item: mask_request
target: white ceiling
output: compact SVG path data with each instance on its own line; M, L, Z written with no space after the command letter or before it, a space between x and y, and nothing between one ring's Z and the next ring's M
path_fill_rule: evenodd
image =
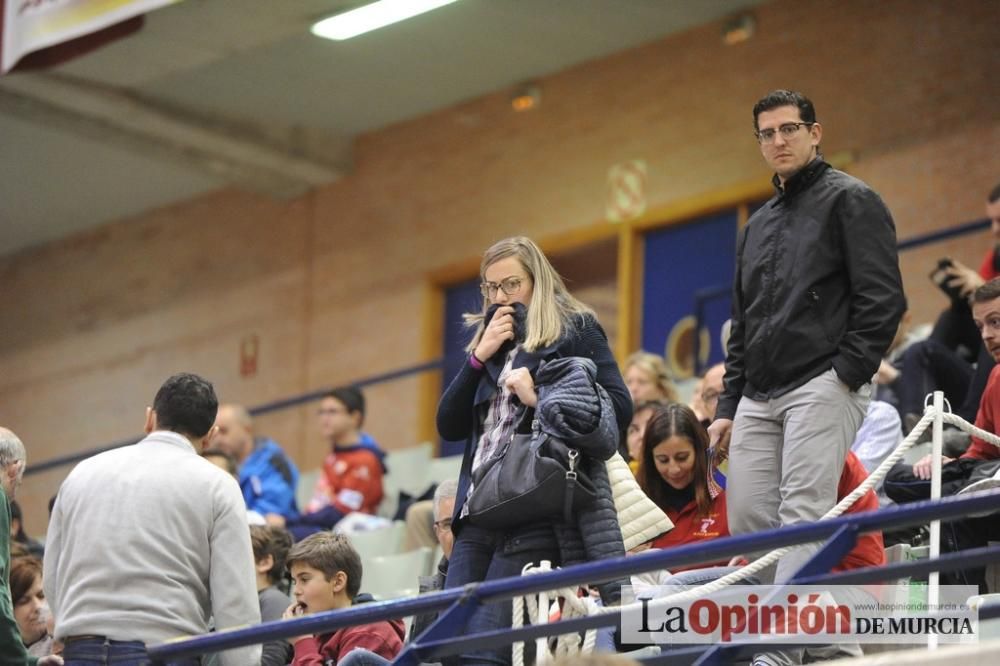
M0 255L233 184L287 197L348 170L351 137L633 47L722 17L764 0L465 0L342 43L315 38L307 30L315 19L362 4L359 0L185 0L148 15L142 31L45 73L15 73L0 79ZM205 147L204 132L214 133L230 152L219 158ZM299 169L304 176L293 184L277 176Z

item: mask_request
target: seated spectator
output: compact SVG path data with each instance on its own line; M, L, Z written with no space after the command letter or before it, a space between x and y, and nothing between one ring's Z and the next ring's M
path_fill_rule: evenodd
M442 550L442 556L433 575L419 578L419 593L425 593L444 589L445 580L447 575L448 563L454 542L454 537L451 530L451 525L458 485L457 479L450 479L441 483L436 489L433 500L434 521L433 525L436 536ZM415 616L410 633L411 637L420 636L437 618L438 612Z
M723 390L723 380L725 372L725 363L719 363L710 367L705 373L700 383L696 388L697 396L692 395L692 401L690 405L701 423L706 429L714 419L718 404L718 400ZM699 409L694 409L696 404Z
M658 355L643 351L639 351L632 354L626 361L623 377L634 404L645 402L675 402L677 398L677 391L671 379L663 358Z
M10 501L11 515L11 525L10 523L12 541L22 544L32 556L42 559L44 552L44 545L39 541L28 536L25 530L22 511L17 501Z
M292 544L291 536L287 531L279 527L255 525L249 528L254 555L257 587L262 623L281 619L286 608L290 605L291 601L287 594L282 589L285 578L287 556ZM292 658L292 647L286 640L264 642L261 662L261 666L285 666Z
M943 496L955 494L968 484L972 475L982 470L993 472L1000 454L1000 449L977 437L972 437L972 442L967 451L955 459L942 455L941 468L941 492ZM972 307L973 319L979 331L986 350L996 360L1000 360L1000 278L994 278L974 291ZM901 462L894 466L886 478L885 489L890 498L900 503L930 498L931 455L927 455L911 466ZM1000 539L1000 530L994 515L983 518L977 517L942 523L942 551L954 551L985 545L988 541ZM975 424L978 428L995 434L1000 432L1000 368L994 367L982 396ZM980 567L954 572L941 572L942 583L978 585L982 593L987 590L984 569Z
M361 432L365 414L365 403L363 393L355 387L341 387L333 390L322 399L319 410L319 422L321 434L330 443L331 451L324 460L322 472L317 480L312 499L301 516L287 521L287 528L297 540L319 531L330 529L350 512L375 513L383 497L384 453L370 437ZM286 524L280 516L267 515L269 523L281 526Z
M215 424L218 432L211 444L235 458L238 469L237 477L248 509L261 515L277 514L287 519L297 517L295 494L300 472L276 442L269 438L255 435L252 417L242 405L224 404L219 407Z
M53 654L53 639L50 633L51 614L45 599L42 575L42 563L34 556L12 558L10 573L10 590L14 611L14 615L21 638L30 656L41 657Z
M651 541L652 548L666 548L729 536L724 490L714 490L709 480L708 449L708 435L688 407L674 404L657 408L647 427L639 483L648 496L663 509L674 524L674 529ZM856 545L832 571L884 564L883 540L880 531L859 536ZM859 459L849 451L837 488L838 502L848 495L868 477ZM844 513L855 513L877 509L879 504L875 491L869 490ZM721 574L709 572L697 579L703 581L716 578ZM695 567L680 567L673 572L686 571Z
M897 411L888 403L877 400L871 400L854 441L851 446L851 450L857 456L867 473L874 471L900 444L903 438L901 422ZM876 491L881 488L884 479L876 487Z
M669 405L654 405L643 439L642 456L637 479L641 488L667 515L674 525L673 529L651 541L652 548L667 548L729 535L726 517L725 491L712 494L709 483L708 435L691 409L676 402ZM712 565L700 564L676 569L699 568Z
M644 435L647 425L657 406L663 406L661 402L643 402L637 404L634 409L632 419L626 432L626 437L628 456L628 463L633 475L637 474L642 456L642 450Z
M295 603L288 607L284 615L285 619L352 607L362 584L362 564L359 556L346 536L325 532L311 535L293 546L288 555L288 566L293 580ZM295 648L292 666L302 666L324 663L337 663L353 650L362 649L386 659L393 659L402 649L405 628L401 619L353 626L314 636L300 636L289 639Z
M996 278L977 289L973 296L973 319L980 332L985 348L996 360L1000 360L1000 278ZM911 466L904 463L896 464L887 476L885 483L885 489L890 498L900 503L929 498L930 492L931 455L927 455ZM970 448L957 459L942 456L942 495L954 494L964 486L972 471L982 462L1000 457L1000 449L974 436ZM982 396L975 423L978 428L997 434L1000 421L1000 372L994 367Z

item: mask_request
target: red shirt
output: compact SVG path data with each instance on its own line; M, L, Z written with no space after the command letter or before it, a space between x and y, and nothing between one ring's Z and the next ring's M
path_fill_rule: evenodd
M859 535L855 546L832 571L836 572L865 567L885 565L884 543L881 531ZM867 472L857 456L849 450L838 486L838 502L845 497L869 477ZM844 515L879 509L878 498L875 491L871 489L845 511Z
M295 644L292 666L324 666L331 659L335 663L353 649L363 648L391 661L396 657L403 647L404 626L402 620L390 620L340 629L331 634L310 637L299 641Z
M997 425L1000 414L1000 365L996 365L992 370L982 396L977 415L975 425L979 428L988 432L997 433ZM973 435L969 448L960 457L984 460L988 460L1000 457L1000 449Z
M663 506L665 512L674 525L672 529L652 541L652 548L667 548L729 536L726 507L725 491L722 491L712 501L708 515L703 517L698 514L697 502L693 500L679 510ZM726 564L727 562L697 564L671 569L674 573L686 570Z

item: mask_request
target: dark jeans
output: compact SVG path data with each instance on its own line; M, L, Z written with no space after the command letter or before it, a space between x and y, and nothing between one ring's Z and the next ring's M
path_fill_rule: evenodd
M554 567L560 564L559 548L552 526L548 524L536 524L505 533L488 530L465 524L456 536L445 584L446 589L464 586L469 583L493 580L521 575L523 567L530 562L537 565L543 560L549 560ZM500 602L480 606L472 615L466 625L464 633L471 634L512 627L512 604L510 599ZM464 664L510 664L512 659L510 646L461 655L460 662ZM527 654L529 644L525 644Z
M898 410L902 419L908 414L923 415L925 396L937 390L942 391L955 411L964 404L974 371L971 365L955 351L932 339L928 339L914 343L904 352L900 377L894 385L899 399Z
M96 638L67 641L63 650L64 666L150 666L152 663L148 657L145 645L138 641L118 641ZM199 666L201 662L197 657L166 662L166 666Z

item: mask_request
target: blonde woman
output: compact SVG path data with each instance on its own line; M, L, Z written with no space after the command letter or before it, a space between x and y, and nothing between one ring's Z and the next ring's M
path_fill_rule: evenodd
M438 407L437 426L444 439L466 442L452 525L455 540L445 587L460 587L469 583L520 575L524 565L549 560L554 567L625 554L604 462L618 447L618 441L603 442L596 449L582 450L585 468L597 487L598 499L570 523L529 515L512 517L515 526L501 531L476 525L469 517L466 505L475 472L520 431L538 400L532 376L543 361L566 357L583 357L595 362L598 382L611 398L617 433L631 420L632 403L604 334L591 309L570 295L557 272L534 242L523 236L500 241L486 251L481 266L483 301L481 311L465 317L474 330L466 363L450 384ZM512 626L510 601L481 607L468 620L466 634ZM462 663L510 663L511 649L489 650L462 656ZM621 581L598 586L605 603L618 602ZM517 455L524 452L512 449L506 455Z
M677 397L676 389L672 382L664 360L661 356L643 351L637 351L628 358L625 365L624 378L632 399L635 404L646 402L677 402Z

